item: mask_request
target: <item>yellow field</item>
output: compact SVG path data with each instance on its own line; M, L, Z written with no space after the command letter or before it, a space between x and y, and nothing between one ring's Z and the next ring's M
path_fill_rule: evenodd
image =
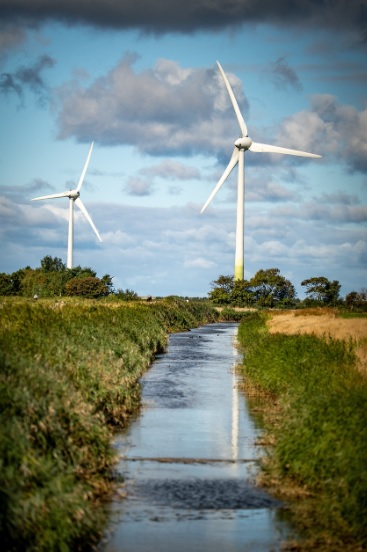
M270 333L300 334L305 333L345 340L352 340L356 342L356 352L360 362L360 368L367 373L367 318L355 318L345 319L337 316L335 312L330 309L325 311L314 309L298 311L275 312L270 313L271 317L268 323Z

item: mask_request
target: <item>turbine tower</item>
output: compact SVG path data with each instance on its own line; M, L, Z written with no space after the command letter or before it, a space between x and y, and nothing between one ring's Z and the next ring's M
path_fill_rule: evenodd
M228 165L219 181L213 190L201 211L202 213L216 194L230 174L234 167L238 164L237 208L236 237L234 280L244 280L244 166L245 152L249 150L256 153L260 153L264 152L285 154L297 156L316 158L320 158L322 156L314 154L296 150L255 142L249 137L247 127L241 113L229 82L219 62L217 61L218 66L222 76L233 107L241 130L241 137L236 140L234 149Z
M69 217L68 240L67 268L70 269L73 265L73 253L74 231L74 204L76 204L84 214L98 238L100 242L103 242L92 220L80 198L80 190L83 183L93 148L94 142L92 142L88 154L85 164L76 189L59 193L33 198L32 201L44 200L58 198L69 197Z

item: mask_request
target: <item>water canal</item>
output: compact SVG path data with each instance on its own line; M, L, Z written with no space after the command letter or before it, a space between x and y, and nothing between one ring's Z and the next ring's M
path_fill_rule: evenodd
M212 324L188 332L171 335L167 352L159 357L142 380L143 409L141 414L116 441L121 459L117 468L125 480L123 490L128 498L114 502L110 532L103 552L238 552L266 552L280 550L281 544L288 536L289 530L281 515L281 505L263 491L252 485L260 452L255 442L259 432L250 416L245 398L238 388L238 379L233 368L241 360L235 345L237 324Z

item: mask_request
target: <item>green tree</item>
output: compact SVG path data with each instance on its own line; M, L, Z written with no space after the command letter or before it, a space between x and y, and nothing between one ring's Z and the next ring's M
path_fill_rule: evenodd
M309 302L313 304L330 305L336 305L339 298L339 294L341 286L337 280L329 281L326 277L321 276L317 277L313 277L302 281L301 285L306 287L305 293Z
M42 271L47 272L58 272L65 271L66 267L66 266L59 257L54 257L54 258L49 255L46 255L41 261L41 267Z
M294 286L290 281L280 274L279 268L271 268L264 270L262 269L257 272L249 282L257 302L259 306L271 307L281 305L292 305L296 297L296 292Z
M221 305L226 304L230 304L231 300L231 294L233 290L234 286L234 277L221 275L218 279L213 281L211 285L213 289L209 293L209 299L213 301L213 303Z
M112 281L113 277L112 278L109 274L105 274L101 279L101 281L105 284L108 289L108 293L110 294L114 293L114 289Z
M95 271L91 268L87 267L83 267L83 268L79 265L70 269L67 269L68 277L69 280L73 278L77 278L94 277L94 279L97 275Z
M12 280L10 275L5 273L0 273L0 295L3 296L13 295L13 289Z
M11 276L13 292L14 295L22 295L23 287L23 280L27 271L33 270L28 266L23 269L19 269L18 271L12 273Z
M68 281L65 285L65 294L72 296L81 296L87 298L97 298L109 295L108 287L100 279L96 277L89 276L84 278L75 277Z
M240 307L244 307L249 306L253 304L255 300L255 296L249 281L245 280L235 280L234 283L233 288L230 295L230 301L231 305Z
M353 291L348 294L345 298L345 302L346 306L352 310L356 309L361 310L366 310L367 308L367 289L363 289L359 292Z
M67 271L56 271L46 272L39 268L36 269L32 269L26 270L21 282L21 293L25 296L32 296L36 294L40 297L53 297L63 295L65 283L67 280Z

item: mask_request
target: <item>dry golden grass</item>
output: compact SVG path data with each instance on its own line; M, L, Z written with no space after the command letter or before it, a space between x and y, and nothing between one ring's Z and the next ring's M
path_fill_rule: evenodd
M353 318L345 319L337 316L337 313L331 309L309 309L304 311L292 311L272 313L268 323L270 333L282 333L290 335L307 333L322 337L330 337L346 341L353 340L356 344L356 353L360 362L360 369L367 373L367 318Z

